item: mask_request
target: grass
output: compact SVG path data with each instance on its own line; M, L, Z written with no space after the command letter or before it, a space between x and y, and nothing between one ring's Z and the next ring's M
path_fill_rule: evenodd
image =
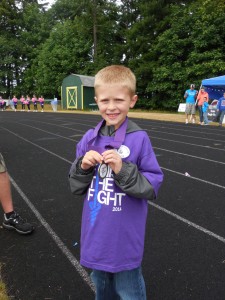
M0 266L0 300L9 300L9 298L7 294L6 286L2 279L1 272L1 263Z

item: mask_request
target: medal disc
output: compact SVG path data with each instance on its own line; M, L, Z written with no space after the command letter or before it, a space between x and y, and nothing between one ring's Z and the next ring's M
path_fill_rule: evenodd
M107 175L108 171L108 165L104 163L103 163L99 166L99 170L98 170L100 178L104 179Z

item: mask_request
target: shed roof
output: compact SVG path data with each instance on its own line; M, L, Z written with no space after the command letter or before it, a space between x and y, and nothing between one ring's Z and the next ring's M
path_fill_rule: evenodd
M81 81L83 86L92 87L94 87L94 83L95 77L82 75L76 74L71 74L79 77Z

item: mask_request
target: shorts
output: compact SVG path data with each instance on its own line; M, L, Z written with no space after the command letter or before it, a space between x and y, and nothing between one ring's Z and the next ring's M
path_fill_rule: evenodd
M195 114L196 112L195 104L187 103L186 106L185 113L188 114Z
M6 172L6 166L2 155L1 154L0 152L0 173L2 173Z

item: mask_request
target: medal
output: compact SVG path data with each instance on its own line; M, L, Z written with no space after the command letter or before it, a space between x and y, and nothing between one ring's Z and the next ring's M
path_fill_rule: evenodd
M101 179L102 179L106 178L108 172L108 168L109 168L107 164L103 163L101 163L98 170L99 175Z

